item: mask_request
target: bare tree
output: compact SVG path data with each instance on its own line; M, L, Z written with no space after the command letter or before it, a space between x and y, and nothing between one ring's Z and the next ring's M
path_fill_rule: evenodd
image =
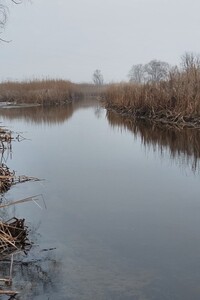
M8 11L6 6L1 3L0 4L0 27L2 30L5 26L7 19L7 13Z
M200 69L200 56L199 54L195 54L191 52L186 52L181 58L181 65L184 71L186 71L186 72L193 69Z
M136 64L138 65L133 65L131 69L128 74L129 80L131 82L139 83L143 83L144 81L145 70L143 65L141 64Z
M93 78L92 76L94 84L99 85L97 86L103 85L103 75L102 75L100 70L96 69L93 74Z
M166 62L155 60L153 60L148 63L144 65L141 64L133 65L131 69L128 74L129 80L131 82L141 83L150 82L158 82L167 79L169 74L170 68L169 64Z
M7 21L8 13L8 8L5 2L6 2L5 0L1 0L0 3L0 28L2 31L5 27ZM19 0L20 1L10 0L10 2L12 2L16 4L20 4L22 2ZM6 42L6 40L5 40L1 38L0 37L0 41L2 41ZM0 33L1 35L1 31Z
M145 74L145 80L149 82L158 82L164 80L166 80L168 76L170 67L168 63L166 62L155 60L153 60L144 66Z

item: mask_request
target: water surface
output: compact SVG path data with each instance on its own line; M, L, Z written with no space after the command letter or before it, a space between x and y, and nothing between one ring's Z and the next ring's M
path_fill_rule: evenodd
M200 224L199 173L200 141L200 131L188 130L181 131L140 123L136 124L113 113L106 113L94 100L80 101L61 108L32 108L1 110L0 116L4 125L28 138L21 142L13 141L12 155L5 158L9 166L18 173L46 179L45 181L21 184L14 187L5 195L8 200L15 200L42 193L48 209L41 210L32 202L12 208L10 212L27 219L34 231L33 238L39 244L39 248L35 247L32 256L35 260L41 257L42 261L28 267L15 264L15 284L17 288L23 287L22 299L27 299L27 294L31 299L74 300L105 300L109 299L120 300L176 300L200 299L200 236L199 232ZM54 251L39 251L56 247Z

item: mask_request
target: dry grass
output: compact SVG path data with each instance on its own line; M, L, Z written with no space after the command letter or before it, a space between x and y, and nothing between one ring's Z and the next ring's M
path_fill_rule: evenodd
M135 117L176 124L177 123L188 124L200 127L200 67L197 65L193 65L184 70L184 71L177 68L170 71L168 80L159 82L140 84L129 83L125 84L118 84L110 85L106 92L105 101L105 106L119 112L127 114Z
M74 84L68 81L60 80L33 80L35 81L23 82L4 82L0 84L0 101L2 102L21 103L32 104L49 105L53 105L64 104L72 101L72 99L83 96L80 91L77 84Z
M0 83L0 102L6 102L24 104L37 104L46 106L49 105L60 105L65 104L70 102L74 99L79 99L84 97L101 95L105 92L106 86L101 86L99 87L93 84L75 84L69 81L61 80L33 80L35 81L19 82L11 82L11 81Z

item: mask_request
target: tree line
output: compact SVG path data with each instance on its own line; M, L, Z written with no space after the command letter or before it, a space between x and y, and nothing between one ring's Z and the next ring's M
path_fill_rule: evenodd
M181 64L180 68L176 66L170 66L170 64L164 61L157 60L155 59L146 64L136 64L132 66L128 74L129 82L141 84L149 82L150 83L164 81L170 79L170 74L176 72L179 68L181 71L185 72L192 69L197 68L195 69L200 69L200 56L197 54L186 52L181 58Z

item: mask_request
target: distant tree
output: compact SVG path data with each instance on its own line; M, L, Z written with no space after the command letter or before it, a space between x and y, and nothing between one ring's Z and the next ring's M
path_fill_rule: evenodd
M102 75L100 70L96 69L93 74L93 78L92 76L94 84L99 85L97 86L103 85L103 75Z
M181 58L181 64L182 68L184 71L188 71L192 69L200 69L200 56L199 54L195 54L191 52L186 52Z
M156 82L163 81L161 80L166 80L168 76L170 67L168 63L166 62L155 60L153 60L144 66L145 78L146 76L145 81Z
M129 80L131 82L139 83L143 83L144 81L145 70L143 65L141 64L136 64L138 65L133 65L128 74Z
M166 62L155 60L153 60L148 63L144 65L141 64L133 65L131 69L128 74L129 80L131 82L141 83L150 82L159 82L159 81L167 79L168 75L169 75L170 67L168 63Z

